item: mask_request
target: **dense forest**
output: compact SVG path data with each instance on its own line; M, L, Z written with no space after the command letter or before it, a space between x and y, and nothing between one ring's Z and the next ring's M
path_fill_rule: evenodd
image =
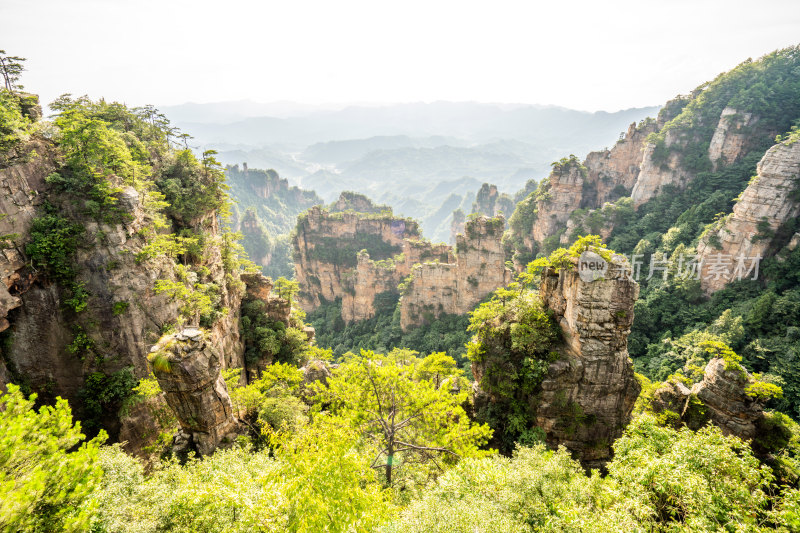
M6 192L0 224L6 292L0 293L0 530L53 532L418 531L799 531L800 521L800 386L797 373L800 350L800 246L792 245L797 217L754 238L771 242L758 279L742 280L709 294L695 279L653 277L630 281L631 254L658 254L668 269L722 227L770 146L789 150L800 138L800 48L790 48L741 65L662 109L661 128L648 137L657 164L676 159L693 176L684 186L668 185L636 208L628 190L603 206L587 207L572 218L572 234L525 244L553 186L548 179L521 191L504 240L509 262L524 257L511 282L486 296L467 316L444 314L418 327L402 329L398 303L405 289L376 299L373 318L344 323L341 300L327 301L306 315L297 304L300 287L287 272L289 243L279 240L317 197L283 183L273 171L222 167L211 150L194 155L181 135L158 110L65 95L49 105L55 115L44 121L36 96L21 91L17 84L24 60L0 52L7 88L0 90L0 179ZM741 159L718 169L707 155L717 122L726 106L761 118ZM584 283L577 273L578 258L589 251L612 266L604 278ZM709 390L747 406L749 419L716 408ZM574 156L554 163L554 172L584 176L582 165ZM622 385L598 382L600 373L575 369L594 360ZM687 390L679 413L673 391ZM319 249L313 252L336 258L343 250ZM731 423L747 427L750 436L738 436ZM347 248L349 267L362 258ZM269 265L255 265L252 259L272 256ZM670 130L686 143L667 143ZM796 188L781 196L799 202ZM475 215L497 209L474 205Z

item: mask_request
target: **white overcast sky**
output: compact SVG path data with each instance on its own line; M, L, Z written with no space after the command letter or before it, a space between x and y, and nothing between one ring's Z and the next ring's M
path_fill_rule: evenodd
M48 102L65 92L122 101L134 105L249 99L262 102L285 100L307 103L358 102L468 101L553 104L588 110L612 110L663 103L745 60L800 41L800 0L759 0L517 1L311 0L0 0L0 49L29 58L23 84Z

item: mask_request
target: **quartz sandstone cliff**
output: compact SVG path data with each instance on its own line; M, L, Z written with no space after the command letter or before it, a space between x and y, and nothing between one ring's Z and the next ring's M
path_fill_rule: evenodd
M536 424L545 431L547 443L553 447L563 445L572 451L586 466L599 466L610 458L612 444L629 422L632 409L640 391L627 350L627 340L633 320L633 307L639 292L639 286L630 276L630 267L624 258L615 255L604 278L592 282L583 281L575 269L562 269L557 273L550 269L544 270L540 292L544 305L552 310L564 336L559 359L552 364L541 386L541 392L535 400Z
M27 261L24 252L25 240L42 199L39 193L44 188L46 176L57 168L57 156L55 148L50 142L40 139L34 139L17 149L18 154L17 162L6 168L0 168L0 243L0 274L3 282L0 286L0 332L10 327L7 318L9 312L23 304L20 295L28 289L36 277L36 272L26 267Z
M151 349L149 358L153 364L154 372L167 403L175 414L183 430L189 434L192 446L202 455L210 455L224 439L232 440L239 425L233 414L233 407L221 371L222 366L221 353L201 329L187 328L178 333L165 336Z
M24 149L28 157L0 171L0 185L5 193L0 201L5 216L0 221L0 233L10 236L0 254L0 270L4 282L0 291L0 329L5 329L6 341L2 348L6 380L23 380L47 402L58 395L67 399L80 417L81 413L81 390L88 375L98 372L108 376L128 368L136 379L146 377L150 372L146 357L149 347L159 339L162 329L178 321L180 303L154 291L156 280L176 280L175 262L164 256L136 259L148 241L142 229L153 223L145 208L143 194L112 176L108 179L117 190L117 207L120 213L119 222L100 222L88 217L78 219L85 229L75 257L76 283L81 283L90 294L85 310L76 314L65 306L62 288L43 274L39 265L32 264L24 249L30 240L31 223L44 199L58 203L59 196L50 197L50 186L44 178L59 167L57 151L48 141L33 139ZM222 314L209 328L209 336L219 349L221 362L226 367L244 367L243 347L239 337L238 318L242 289L237 275L225 271L222 258L222 243L213 213L198 222L205 232L207 244L203 261L208 279L219 287L219 304ZM134 406L130 416L120 419L116 412L104 413L102 423L114 440L120 435L142 435L148 432L136 424L147 423ZM131 439L131 447L149 444L139 439Z
M415 265L411 271L411 277L400 300L401 326L402 330L433 320L443 314L465 314L471 310L486 296L499 287L507 285L511 280L511 270L506 267L504 252L501 241L505 221L502 216L491 218L481 216L470 219L466 224L464 233L457 236L457 254L452 262L428 262Z
M740 365L727 363L721 358L713 358L705 367L702 380L689 388L678 380L672 380L663 384L653 393L652 408L657 413L670 411L688 426L695 430L710 422L721 428L724 434L738 437L746 441L758 437L760 422L763 418L765 400L747 394L747 387L754 383L753 377Z
M757 273L750 270L758 258L766 257L770 250L785 243L791 235L784 235L782 229L784 225L795 220L800 214L800 142L785 141L770 148L758 164L757 175L750 183L736 203L731 214L723 219L702 237L697 248L699 261L702 266L701 285L706 293L712 293L722 288L729 282L737 278L751 277Z
M451 262L453 257L450 247L444 244L434 244L419 238L418 224L414 220L395 217L387 209L376 212L369 206L357 202L356 207L372 211L368 213L349 210L344 212L332 212L319 206L314 207L300 217L293 240L296 278L302 288L297 298L302 309L309 311L316 309L323 302L341 299L343 321L350 322L371 318L376 312L376 297L381 294L398 294L398 284L410 274L413 265L426 261ZM353 207L353 203L340 199L341 206Z
M685 100L678 99L668 103L656 119L648 119L630 126L627 132L611 149L590 153L580 165L577 160L562 160L537 190L533 210L535 219L528 233L514 236L516 241L529 252L537 250L547 239L556 236L561 244L569 244L577 234L596 233L607 239L613 229L614 221L608 217L597 216L589 223L592 213L624 196L630 196L635 209L659 194L668 184L683 190L696 175L684 162L683 150L691 144L701 143L703 139L691 138L681 129L668 126L669 121L679 113ZM764 127L757 116L727 106L721 112L710 139L707 155L714 171L737 162L766 139L774 137L775 133ZM663 140L661 145L652 141L651 135L662 131ZM517 270L525 266L518 264Z

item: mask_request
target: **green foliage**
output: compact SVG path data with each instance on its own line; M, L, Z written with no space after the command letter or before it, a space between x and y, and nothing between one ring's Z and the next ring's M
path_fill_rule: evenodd
M360 355L350 354L327 381L327 384L316 383L317 403L328 410L347 427L357 427L365 440L372 445L372 465L383 470L386 485L401 488L424 482L441 470L443 464L452 464L455 458L484 455L479 449L492 434L488 426L475 424L469 419L461 406L467 398L467 390L456 391L446 387L437 387L436 380L429 380L431 366L454 368L455 361L444 362L442 357L437 356L438 363L428 359L424 369L420 368L423 363L412 351L395 349L386 356L363 350Z
M719 427L706 426L695 433L686 428L678 430L662 427L649 415L638 417L614 445L614 459L608 466L609 476L619 484L622 495L636 503L634 514L639 521L660 523L665 529L673 526L695 531L748 525L752 528L763 522L769 500L767 490L773 476L768 467L760 465L746 444L734 437L724 437Z
M263 231L250 232L243 225L242 230L244 235L243 244L249 256L257 259L267 256L267 252L271 253L269 264L261 268L264 274L275 279L281 276L291 278L294 274L294 269L291 250L290 234L296 225L298 215L315 205L324 203L316 193L289 186L287 179L281 179L274 170L262 170L250 168L245 171L236 165L225 168L231 193L238 207L240 221L248 220L262 227Z
M25 70L24 66L25 58L17 56L13 56L7 55L5 50L0 50L0 74L3 78L4 84L4 90L12 92L16 89L24 88L18 83L21 73Z
M26 248L26 252L34 268L42 268L49 277L63 286L69 292L64 302L76 312L84 310L88 302L88 293L80 282L76 282L75 257L84 230L82 226L56 213L52 207L48 207L45 214L34 219L30 231L30 241Z
M289 280L283 277L279 277L274 283L275 290L278 296L288 301L291 306L293 298L300 288L299 283L293 280Z
M772 383L758 380L747 385L744 392L750 397L758 401L763 402L775 398L780 399L783 395L782 388Z
M48 183L83 200L83 212L87 215L109 222L117 221L122 214L117 207L118 200L116 195L120 190L120 183L133 186L142 191L147 189L146 181L152 172L151 152L147 148L164 150L166 146L161 143L162 139L154 139L151 147L144 144L131 130L144 128L142 118L118 103L108 104L104 101L94 102L85 97L73 99L66 95L55 101L50 107L57 112L54 122L59 130L58 145L64 155L65 165L59 172L48 177Z
M82 414L81 418L85 421L87 432L94 434L116 418L125 401L134 393L133 389L137 384L137 380L134 376L132 367L127 367L108 375L102 372L93 372L86 377L83 386L79 392L82 409Z
M0 167L5 166L9 161L13 155L12 150L18 146L25 138L31 122L23 116L20 104L20 97L11 91L0 89Z
M357 266L358 253L362 250L367 250L372 260L381 260L390 258L402 252L402 248L391 243L384 241L380 235L369 233L356 233L352 239L343 239L332 237L309 237L315 244L314 248L309 251L309 259L336 265L342 269L353 268Z
M91 497L101 478L101 472L97 464L98 449L105 439L105 433L85 443L79 423L73 424L71 412L66 400L58 399L54 406L42 406L38 411L34 410L35 394L26 400L16 385L9 384L7 393L0 395L0 495L0 528L4 531L40 531L87 532L90 520L95 511L95 504Z
M612 257L615 253L612 250L608 250L602 240L598 235L588 235L579 238L571 245L569 249L561 248L556 249L547 257L539 258L528 264L527 268L528 274L536 274L546 267L552 268L557 272L562 269L574 269L576 263L575 261L584 251L589 250L596 252L607 261L611 261Z
M316 331L316 345L332 348L334 357L340 357L348 351L358 352L363 349L386 353L395 347L405 348L422 353L444 352L457 361L459 367L468 369L469 363L465 357L467 343L470 337L466 330L469 320L469 316L451 315L441 315L435 320L418 327L411 327L404 333L400 327L400 313L396 306L398 295L390 293L376 295L376 315L369 319L345 325L341 317L341 300L324 303L308 315L308 319Z
M112 312L114 316L119 316L123 314L129 309L130 303L126 301L119 301L114 303L112 307Z
M164 279L156 281L154 288L156 294L165 294L171 299L179 301L181 305L179 309L182 318L196 324L206 327L210 325L222 315L220 292L220 288L215 282L203 283L199 282L196 273L179 264L175 266L177 280Z
M595 472L588 476L563 448L552 452L539 445L532 448L518 448L512 458L495 457L462 461L438 480L434 486L400 513L400 517L382 530L389 532L523 531L590 531L594 532L639 531L758 531L774 528L788 532L797 521L797 495L794 488L777 497L770 487L773 477L768 467L759 464L745 443L733 437L725 437L717 427L709 426L695 433L687 429L676 430L659 425L652 416L646 415L637 418L615 444L615 455L604 478Z
M382 530L388 533L442 533L474 531L533 532L592 531L634 531L636 526L632 518L615 500L615 491L596 473L587 478L578 463L572 460L564 448L554 451L547 451L542 444L532 448L517 448L512 458L497 456L480 459L465 459L442 476L434 486L401 512L400 516Z
M261 446L269 443L274 436L283 433L296 434L308 424L307 406L300 398L300 386L303 381L303 374L296 366L279 363L274 363L264 368L260 377L243 386L240 385L240 377L242 369L230 369L223 371L232 402L239 418L250 426L250 436L255 445Z
M263 301L256 299L245 299L241 307L240 333L245 344L245 360L249 366L255 366L260 361L265 361L269 363L273 361L295 364L301 364L309 347L307 336L302 330L271 318L266 312L266 305ZM296 325L302 328L302 323Z
M216 211L225 211L228 202L227 187L225 181L225 173L218 161L214 157L216 151L208 150L203 153L202 160L198 161L189 149L172 152L156 180L156 184L168 203L167 214L184 227L193 227L203 218Z
M205 532L218 533L347 531L362 532L371 531L388 517L392 507L387 497L368 468L368 458L355 452L357 441L351 430L332 424L321 418L296 435L282 435L275 438L273 452L236 447L219 451L203 460L191 459L183 465L173 461L157 464L146 476L141 464L116 446L104 449L98 458L104 473L102 488L96 493L97 510L94 514L92 531L114 533L154 533L164 531L183 533Z
M495 431L495 439L501 451L509 453L521 435L532 428L534 414L529 407L529 400L536 392L550 365L559 356L553 350L560 337L560 331L537 294L514 283L507 289L497 289L489 302L482 304L472 312L468 329L474 335L468 346L467 357L483 369L480 384L481 389L492 396L493 401L476 413L477 420L487 421Z

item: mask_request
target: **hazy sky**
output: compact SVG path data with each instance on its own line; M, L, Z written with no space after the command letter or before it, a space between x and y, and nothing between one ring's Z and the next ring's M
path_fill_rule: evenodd
M250 99L263 102L287 100L309 103L338 102L402 102L443 100L554 104L586 110L610 110L663 103L745 60L800 41L800 4L799 0L724 1L698 0L484 1L273 0L0 0L0 49L29 58L23 84L48 102L64 91L122 101L132 105Z

